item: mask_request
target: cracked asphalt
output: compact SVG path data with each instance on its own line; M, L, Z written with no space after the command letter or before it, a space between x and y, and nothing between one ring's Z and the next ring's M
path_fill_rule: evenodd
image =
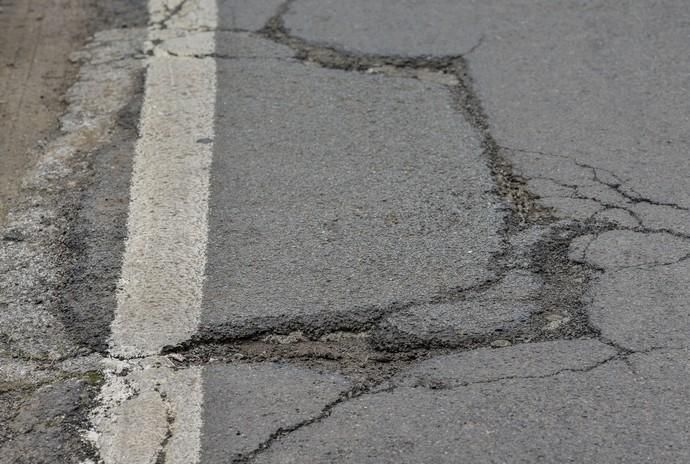
M690 143L687 139L690 8L684 1L383 0L151 0L146 4L127 3L112 16L140 18L124 27L104 27L72 58L81 68L67 95L59 133L43 146L2 231L0 267L4 276L0 298L0 460L7 462L142 463L432 463L690 462Z

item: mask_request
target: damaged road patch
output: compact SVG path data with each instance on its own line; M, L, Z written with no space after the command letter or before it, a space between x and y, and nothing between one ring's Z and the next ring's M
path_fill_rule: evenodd
M610 295L614 276L686 265L685 240L677 222L655 231L646 228L641 205L686 210L684 205L634 193L629 175L578 151L532 149L516 142L503 112L515 107L495 101L482 57L498 46L497 32L521 35L514 21L499 20L518 12L547 22L560 11L491 1L472 8L443 0L430 1L438 10L417 12L378 0L367 14L330 4L346 21L326 15L321 5L305 0L247 2L153 1L147 53L149 69L133 178L127 244L109 353L126 367L108 373L91 435L107 462L129 461L148 462L280 462L286 459L343 462L457 461L458 456L485 463L509 454L523 460L596 460L600 455L620 460L641 454L679 459L686 449L671 449L681 433L663 434L649 426L682 421L662 401L683 402L682 369L673 378L654 372L639 380L638 370L657 360L673 367L683 365L682 335L654 327L669 344L641 335L652 323L643 316L635 329L621 324L621 299ZM620 421L634 430L624 446L581 446L618 433ZM416 24L393 44L388 13L401 16L393 22ZM473 27L451 28L445 14L456 13ZM675 279L668 304L682 298L682 279ZM671 318L682 331L684 306ZM649 222L668 220L668 216L645 214ZM431 34L424 26L426 20L440 24ZM653 422L639 404L653 407ZM381 32L389 41L371 42ZM639 288L659 290L638 280Z

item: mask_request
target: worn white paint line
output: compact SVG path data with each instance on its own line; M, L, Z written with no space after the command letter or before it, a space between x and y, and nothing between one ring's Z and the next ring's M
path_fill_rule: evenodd
M165 464L196 464L200 462L202 387L202 367L195 367L179 370L173 369L165 358L151 357L131 362L111 361L105 371L106 381L100 395L100 406L92 417L94 428L87 437L97 446L103 464L154 464L164 459Z
M202 421L203 391L202 367L192 367L184 370L177 371L166 389L170 404L174 405L175 411L174 421L171 426L171 436L164 450L167 464L195 464L200 462Z
M149 0L148 4L149 20L152 25L151 30L153 31L163 28L170 30L200 31L207 30L215 30L217 26L217 5L216 0Z
M97 446L103 464L154 464L163 460L168 464L194 464L200 461L202 406L202 368L172 369L168 358L157 356L163 347L185 341L196 331L200 316L206 256L209 181L212 158L216 80L216 66L214 58L193 58L197 56L212 56L215 46L216 0L150 0L149 8L152 25L148 30L152 55L149 59L140 124L140 137L137 143L131 182L127 238L110 341L110 358L104 361L105 381L99 396L99 406L91 414L92 429L86 432L86 438ZM188 54L176 56L155 45L172 38L183 44Z
M192 58L158 55L151 58L148 69L140 126L140 138L137 145L131 184L127 242L123 261L121 279L117 294L117 307L111 329L110 352L115 356L127 358L157 354L165 345L175 345L188 339L197 329L201 308L202 291L206 258L209 176L212 157L213 123L216 88L216 64L213 58ZM190 27L189 17L202 17L208 26L211 17L215 18L215 0L185 3L186 7L195 5L206 13L180 15L185 27ZM190 32L186 38L190 48L202 55L212 54L214 41L208 39L208 35ZM168 29L177 29L174 17L166 19ZM149 34L154 39L161 32L153 28Z

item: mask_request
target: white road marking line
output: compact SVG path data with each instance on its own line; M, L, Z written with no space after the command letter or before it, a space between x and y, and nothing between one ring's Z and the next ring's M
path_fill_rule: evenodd
M137 362L111 361L106 374L106 382L101 391L101 405L92 418L94 428L86 437L95 444L105 464L155 464L163 456L166 464L195 464L200 462L200 455L203 390L202 367L194 367L178 370L172 369L165 358L151 357Z
M187 369L176 371L173 381L167 390L169 401L176 406L175 420L171 428L171 436L166 449L166 464L195 464L200 462L202 420L203 390L202 367L191 367Z
M117 298L117 307L111 329L110 351L112 355L126 358L158 354L163 346L176 344L188 339L197 329L200 315L208 229L207 217L216 88L216 64L213 58L191 58L167 56L154 56L149 63L140 127L140 138L137 144L132 178L127 240ZM213 53L213 41L208 41L208 33L196 38L193 33L186 37L190 47L205 55ZM203 11L215 11L215 0L198 1L204 6ZM169 19L168 28L173 30L177 25ZM211 14L203 14L206 22Z
M149 59L140 126L140 137L137 143L131 184L127 239L117 297L117 305L111 329L110 354L125 361L105 360L104 372L106 379L100 394L100 406L93 411L91 419L93 429L85 434L97 447L105 464L155 464L163 455L167 464L196 464L200 459L203 391L201 366L174 371L167 365L168 359L157 356L163 347L185 341L196 331L199 322L206 260L208 199L213 146L216 90L216 64L214 58L194 58L190 56L212 56L215 46L214 30L217 22L217 0L149 0L149 11L153 26L149 30L149 40L178 37L191 52L189 57L174 56L160 50ZM167 26L161 31L160 20L165 20Z

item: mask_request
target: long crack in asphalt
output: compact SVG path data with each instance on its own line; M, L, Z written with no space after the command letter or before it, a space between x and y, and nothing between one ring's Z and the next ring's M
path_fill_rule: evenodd
M490 266L497 276L471 288L456 288L437 294L428 301L412 299L385 307L358 308L336 315L325 326L319 315L254 320L243 327L204 327L190 340L177 346L165 348L163 352L185 360L185 364L203 363L216 359L240 361L287 360L297 363L335 365L349 372L369 372L371 363L385 365L381 370L384 375L371 378L375 384L395 370L397 366L422 358L454 350L568 338L599 337L597 331L591 326L583 309L582 297L593 274L599 271L588 265L570 261L567 256L570 243L578 237L617 228L614 224L592 219L585 221L560 221L537 202L538 198L527 190L526 180L514 174L511 164L503 155L503 148L498 145L491 134L489 122L474 88L467 61L462 55L442 57L409 57L356 54L328 46L313 44L292 35L285 28L282 18L292 3L288 0L257 34L263 37L291 48L297 60L313 63L325 68L436 81L446 86L457 110L469 121L481 138L483 153L495 182L495 193L503 198L508 212L501 234L503 249L492 257ZM423 304L460 301L475 296L501 282L509 271L523 268L542 277L544 285L534 300L540 307L525 323L511 330L480 335L451 334L438 340L415 340L412 335L398 333L384 322L387 316ZM539 232L539 239L526 245L513 243L515 237Z
M244 327L206 326L187 342L162 350L175 369L218 363L256 363L277 361L314 369L340 373L352 382L351 388L329 403L316 415L288 427L278 429L253 450L237 457L233 462L247 463L266 450L275 442L297 430L326 419L337 406L360 396L394 390L396 385L386 382L400 371L419 361L446 354L486 347L498 347L551 340L592 338L615 348L614 356L577 371L586 372L614 360L626 360L633 352L603 337L590 322L586 309L585 296L591 282L605 271L595 266L569 258L570 245L580 237L596 237L610 230L630 230L647 233L662 232L686 239L690 236L677 231L647 228L632 208L600 199L558 179L549 180L572 191L572 198L595 201L605 208L625 210L636 220L638 227L627 227L592 216L582 220L562 219L552 210L541 205L539 197L528 189L530 178L520 177L506 153L518 151L548 156L558 155L500 146L492 135L490 123L474 85L467 59L462 55L439 57L410 57L357 54L309 42L289 34L282 19L293 1L288 0L257 34L264 38L291 48L297 60L336 70L433 81L446 87L458 113L470 123L481 139L482 152L495 184L494 193L503 200L506 212L501 234L502 250L492 255L489 266L496 276L470 288L455 288L437 294L427 300L413 298L384 307L355 308L325 319L318 315L251 320ZM457 333L451 330L432 338L422 338L399 330L387 320L389 316L421 305L478 299L501 283L511 271L523 271L541 277L541 287L529 300L536 308L528 319L506 329L479 334ZM679 205L656 202L637 195L612 173L562 156L590 173L593 181L621 196L630 204L643 203L688 211ZM168 409L168 431L159 451L157 462L165 462L166 443L171 439L174 414ZM157 24L161 28L184 8L185 0L168 10L164 20ZM96 351L105 352L102 342L83 340L79 342ZM10 231L4 233L3 241L22 241L22 237ZM452 388L442 385L417 385L426 388ZM512 377L502 377L490 381L508 380ZM126 120L133 120L135 115L128 113ZM570 369L564 369L548 375L553 376ZM126 377L127 369L116 375ZM480 40L467 54L482 44Z
M434 81L446 86L457 110L473 127L481 137L483 153L495 183L495 194L503 199L507 212L501 234L502 250L492 256L490 266L497 276L471 288L457 288L435 295L430 301L410 300L385 307L359 308L338 315L325 324L318 315L254 320L243 328L218 326L202 328L190 341L163 349L177 368L216 362L233 363L280 361L315 369L339 372L350 379L355 386L324 407L320 414L286 428L278 429L257 448L236 458L233 462L246 463L270 447L273 442L301 428L322 420L338 405L353 398L396 388L385 382L401 370L421 360L458 351L561 339L594 338L616 349L616 355L585 369L590 370L615 359L624 359L632 353L603 337L590 323L583 300L591 280L603 272L592 265L568 259L570 244L581 236L597 236L605 231L626 229L617 224L591 216L585 220L562 220L539 203L539 197L528 190L527 179L517 176L505 154L508 149L498 145L491 133L490 124L474 87L468 64L464 56L410 58L406 57L357 54L312 43L290 35L281 20L292 2L288 0L257 34L294 50L296 59L330 69ZM532 300L538 307L525 322L509 329L477 335L450 332L434 339L422 339L398 330L386 321L386 317L418 305L476 298L499 283L513 270L526 270L541 277L543 284ZM591 169L594 180L635 202L649 202L622 192L619 183L605 183L599 179L596 167L582 165L582 169ZM616 208L620 206L601 203L605 207Z

